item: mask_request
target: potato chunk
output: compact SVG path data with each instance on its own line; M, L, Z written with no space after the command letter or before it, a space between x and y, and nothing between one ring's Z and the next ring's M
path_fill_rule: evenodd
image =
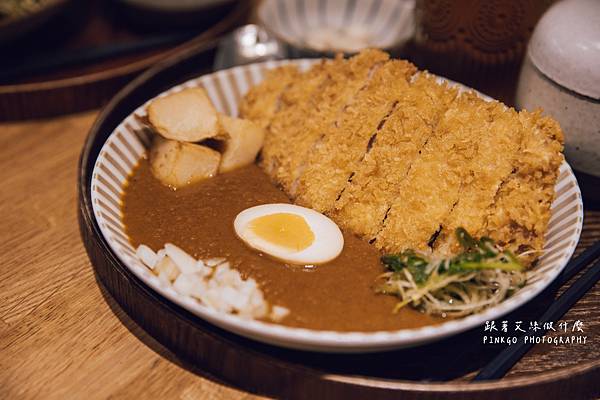
M168 139L190 142L196 142L218 135L219 129L217 112L203 88L190 88L153 100L148 107L148 118L151 125L159 134Z
M230 117L219 113L219 119L222 129L226 135L224 150L220 167L218 172L226 172L252 163L255 159L257 154L262 147L265 135L264 129L249 120Z
M151 170L154 176L164 184L175 188L179 188L215 176L218 170L221 157L220 153L207 147L200 145L164 139L156 136L150 152L150 160Z

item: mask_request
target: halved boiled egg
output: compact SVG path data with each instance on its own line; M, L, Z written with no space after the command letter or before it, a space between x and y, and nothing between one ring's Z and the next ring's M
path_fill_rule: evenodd
M330 219L324 215L311 209L295 205L278 203L261 205L249 208L238 214L234 221L234 228L237 235L250 247L257 250L289 263L302 265L313 264L321 264L332 260L338 256L342 250L344 243L344 238L338 226Z

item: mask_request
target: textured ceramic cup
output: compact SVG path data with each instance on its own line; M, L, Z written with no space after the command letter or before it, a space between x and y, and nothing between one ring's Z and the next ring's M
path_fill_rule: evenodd
M536 27L528 47L527 55L522 68L517 91L516 103L519 108L532 109L540 107L547 113L559 121L565 134L565 155L572 166L577 170L600 177L600 0L568 0L557 3L546 12Z

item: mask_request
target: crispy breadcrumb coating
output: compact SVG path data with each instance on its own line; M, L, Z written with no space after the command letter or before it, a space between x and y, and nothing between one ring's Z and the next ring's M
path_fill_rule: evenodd
M405 61L392 60L376 69L364 89L357 93L352 102L345 107L338 121L324 132L323 138L308 156L306 167L299 180L296 199L299 204L309 206L321 212L327 212L333 209L335 203L351 176L359 166L375 134L384 126L386 118L394 111L397 101L397 94L408 87L408 81L415 71L415 67Z
M377 133L371 148L367 153L336 203L332 215L343 227L352 231L368 240L374 239L381 229L387 212L398 193L400 185L406 178L411 165L418 157L419 153L432 135L442 115L456 96L457 91L435 83L435 78L425 73L420 73L404 91L398 92L398 103L382 129Z
M373 70L388 60L389 56L383 52L375 50L371 50L362 53L339 65L331 65L331 68L327 68L327 78L320 90L310 99L317 105L312 113L303 116L303 122L300 129L289 131L289 143L293 143L293 151L288 151L288 157L282 160L275 174L275 178L283 187L285 191L294 197L298 186L298 180L304 170L309 155L318 144L326 131L332 128L339 119L346 105L351 103L355 95L366 85Z
M469 112L475 120L480 121L483 125L475 124L473 128L478 130L477 141L471 144L476 150L476 157L463 167L466 173L461 185L459 200L453 208L451 212L441 223L440 233L435 242L434 249L437 253L444 256L454 254L460 251L460 246L454 233L457 228L462 227L476 237L486 236L485 221L489 208L493 205L495 196L501 185L511 173L518 158L523 135L523 130L518 121L518 116L515 110L506 108L503 104L495 101L487 102L475 97L471 101Z
M417 160L413 162L407 177L399 186L397 194L385 220L383 228L376 238L376 246L385 250L395 252L411 249L426 251L430 240L438 230L442 221L446 219L459 199L463 181L468 177L469 173L464 166L473 162L477 154L475 145L485 124L485 118L473 118L472 107L477 104L476 96L469 95L461 95L454 101L443 115L432 136L426 144Z
M269 124L261 157L261 165L276 182L275 174L281 164L289 158L290 148L293 144L290 140L298 130L303 129L304 119L316 110L317 104L311 99L318 94L327 79L327 69L342 66L343 60L339 57L333 60L324 61L314 66L308 71L302 74L283 91L279 99L279 106Z
M544 243L544 236L550 217L551 204L554 198L554 187L558 178L559 168L564 159L562 152L564 139L562 131L556 121L549 117L542 116L540 111L533 112L521 111L518 120L523 126L523 139L513 171L500 187L495 197L494 203L489 209L485 222L485 234L495 240L500 244L518 254L528 252L523 258L523 262L530 263L540 256Z
M264 80L258 85L251 88L241 101L240 106L240 117L250 119L262 127L267 128L278 109L281 96L284 90L293 82L299 78L300 74L296 66L290 65L267 71Z
M454 255L459 247L452 232L462 226L475 237L488 236L521 256L526 265L532 262L541 254L559 167L562 162L562 133L557 123L539 112L516 111L496 102L486 102L472 93L457 94L457 90L440 83L426 73L417 73L413 65L404 61L390 60L384 52L369 50L345 61L341 57L318 64L307 72L301 73L289 68L272 73L263 83L250 91L242 106L243 115L268 128L262 155L261 167L296 202L327 214L345 229L369 241L387 253L412 249L436 252L441 255Z

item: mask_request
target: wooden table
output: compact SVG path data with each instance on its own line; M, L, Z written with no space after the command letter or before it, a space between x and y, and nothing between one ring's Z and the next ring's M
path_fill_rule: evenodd
M76 184L77 162L84 138L96 115L92 112L44 121L0 125L0 180L2 184L0 199L0 246L2 257L0 265L0 398L14 399L29 398L61 399L66 398L200 398L255 398L221 382L216 378L186 365L147 334L126 315L96 280L80 239L76 216ZM592 224L594 233L584 234L581 244L584 248L600 238L600 212L586 212L586 225ZM534 372L544 368L531 359L536 357L534 353L510 373ZM571 365L578 360L598 356L581 347L589 354L565 354L564 365ZM594 296L583 303L572 319L597 306L599 297ZM592 325L600 326L600 321L587 321ZM600 350L595 345L592 352Z
M96 115L92 112L44 121L0 125L0 180L3 186L0 196L0 249L2 256L0 264L0 399L40 398L51 399L80 398L92 399L117 398L171 398L186 399L257 398L234 389L201 371L192 371L183 367L180 361L131 321L96 281L91 266L80 239L76 214L76 185L77 163L84 138Z

